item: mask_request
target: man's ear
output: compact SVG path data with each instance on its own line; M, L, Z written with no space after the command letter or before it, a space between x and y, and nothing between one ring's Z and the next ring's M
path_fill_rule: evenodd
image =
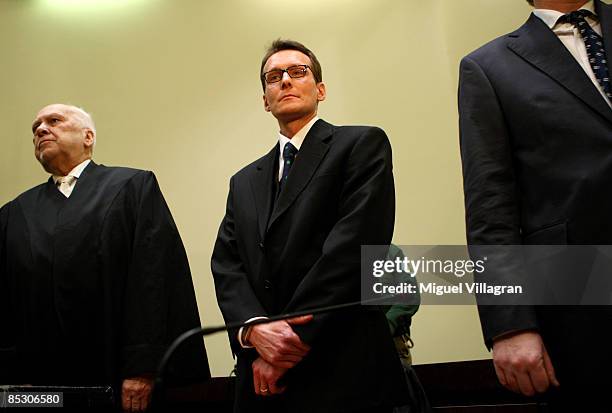
M266 112L270 112L270 107L267 99L265 94L261 97L263 97L264 108Z
M319 102L325 100L326 96L326 88L324 83L323 82L319 82L317 85L317 99Z
M86 147L88 148L92 148L95 142L95 133L94 131L90 129L86 129L85 131L85 135L84 142Z

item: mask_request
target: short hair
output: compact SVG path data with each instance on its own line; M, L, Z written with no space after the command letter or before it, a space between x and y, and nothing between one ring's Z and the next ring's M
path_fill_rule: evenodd
M266 84L263 75L263 69L268 59L274 54L283 50L296 50L308 56L312 64L311 68L310 68L317 83L322 82L322 71L321 66L315 54L309 49L301 43L290 39L280 39L280 38L273 41L271 45L267 49L261 63L260 72L260 78L263 90L265 91Z
M58 104L67 108L76 118L82 128L91 130L93 133L93 144L91 148L92 154L96 144L97 138L97 134L95 124L91 115L91 114L86 111L82 108L78 106L70 104Z
M86 111L82 108L74 105L69 105L70 108L76 113L83 128L91 129L94 133L95 136L96 130L94 122L92 116Z
M65 105L69 107L72 112L76 115L80 124L83 129L90 129L93 133L93 144L91 148L92 154L97 140L97 136L95 124L91 115L86 111L82 108L74 105Z
M532 6L534 6L534 1L532 0L527 0L528 3Z

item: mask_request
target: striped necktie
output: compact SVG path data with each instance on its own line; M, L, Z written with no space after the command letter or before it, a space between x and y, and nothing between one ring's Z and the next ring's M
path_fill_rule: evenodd
M283 152L283 161L284 159L283 167L282 176L279 183L279 193L280 193L289 175L289 173L294 162L298 150L291 142L287 142L284 147Z
M593 15L590 11L582 9L570 13L563 16L564 20L574 25L578 30L585 44L590 65L599 84L607 97L612 100L612 86L610 82L607 60L602 38L588 23L585 18Z

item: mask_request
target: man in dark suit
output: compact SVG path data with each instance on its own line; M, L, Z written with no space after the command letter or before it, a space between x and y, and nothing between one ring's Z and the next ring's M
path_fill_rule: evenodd
M393 231L395 202L390 145L384 131L374 127L337 127L317 118L318 103L326 97L319 61L311 51L297 41L276 40L263 58L260 71L265 109L277 119L280 130L277 143L268 154L241 170L231 178L226 214L221 225L212 258L212 267L219 304L226 322L243 322L256 318L356 301L360 298L360 245L390 243ZM377 306L359 306L347 311L258 325L230 332L230 342L237 359L237 390L235 411L350 412L391 411L393 406L406 403L406 388L384 315Z
M91 160L97 133L91 116L80 108L61 103L44 107L37 115L32 126L35 157L51 175L48 181L23 193L0 209L0 313L4 319L0 334L0 384L66 385L71 386L113 386L124 411L140 412L147 409L151 395L154 374L165 349L182 332L200 325L193 286L186 254L176 226L153 173L135 169L97 165ZM179 356L170 373L170 381L202 380L210 377L205 350L202 341L193 341Z
M464 58L460 70L459 107L468 243L484 245L554 244L612 244L612 221L609 216L612 209L612 115L608 57L612 48L612 7L597 0L534 0L535 10L526 23L516 31L492 41ZM611 311L606 308L525 306L507 307L481 306L479 310L485 339L492 352L498 378L506 387L526 395L549 391L553 403L592 403L592 411L601 409L602 382L595 377L609 373L612 363L609 350Z

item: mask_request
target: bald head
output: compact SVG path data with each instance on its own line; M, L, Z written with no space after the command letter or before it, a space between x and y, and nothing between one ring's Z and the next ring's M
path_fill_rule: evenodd
M91 116L81 108L72 105L60 104L53 104L40 109L32 125L33 140L36 157L48 172L58 175L65 175L77 165L87 159L91 158L96 137L95 125Z
M41 109L37 115L37 119L40 114L50 111L60 111L71 114L81 125L85 129L89 129L93 131L95 136L95 125L93 119L90 114L83 109L79 107L72 105L58 103L56 104L51 104Z

